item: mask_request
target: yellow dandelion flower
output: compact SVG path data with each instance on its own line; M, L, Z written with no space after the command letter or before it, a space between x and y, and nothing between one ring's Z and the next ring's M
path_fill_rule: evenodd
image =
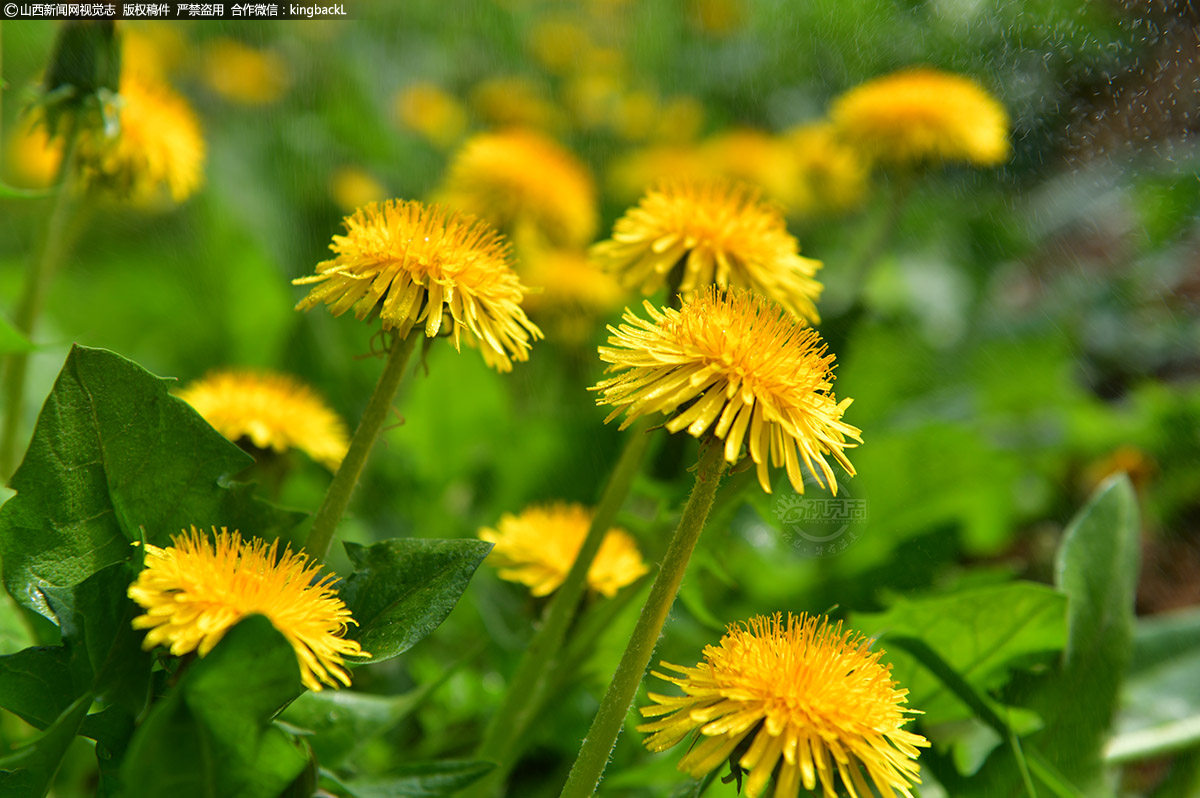
M88 131L78 141L77 156L82 182L90 188L109 191L137 202L151 202L164 190L178 203L196 191L202 182L205 145L197 119L187 102L164 84L143 79L126 72L122 77L116 110L119 126L115 135L109 136L102 130Z
M6 148L8 156L5 165L5 177L14 185L25 188L40 189L50 187L57 177L62 158L62 140L51 140L43 114L33 112L18 121L8 139Z
M542 506L530 506L518 515L504 514L496 528L480 529L479 539L495 544L488 560L498 568L501 578L529 586L534 596L547 596L561 586L574 562L587 534L593 513L582 505L559 502ZM614 527L607 532L587 575L588 586L594 591L611 598L623 587L635 581L648 571L634 540L623 530Z
M833 103L830 117L840 133L870 157L889 164L909 164L941 159L966 161L979 166L997 165L1007 159L1010 149L1008 138L1009 118L1003 106L976 82L966 77L928 68L914 68L897 72L865 83L845 93Z
M261 539L243 540L240 533L214 529L215 543L194 527L173 538L173 546L162 548L146 544L146 566L128 590L128 596L146 611L132 621L135 629L148 629L143 645L147 650L163 644L177 657L195 651L203 658L218 644L227 631L247 615L264 614L295 649L304 685L315 692L326 686L350 685L350 676L342 666L345 657L368 657L357 642L342 637L354 619L331 585L336 580L331 574L317 580L321 567L302 552L278 551L278 541L268 544Z
M843 142L829 122L820 122L796 127L786 132L782 138L791 151L796 171L797 190L794 203L791 208L797 215L808 216L824 213L840 213L859 205L865 196L869 177L869 166L859 151Z
M594 186L588 168L572 154L550 138L532 131L516 129L498 133L481 134L467 141L450 166L445 182L438 194L439 200L450 206L485 219L497 227L517 235L531 233L554 246L583 246L591 241L596 229L598 216Z
M439 148L449 148L461 138L467 127L467 114L458 100L434 84L421 82L408 86L397 95L394 104L396 116L403 128L414 131Z
M588 340L595 331L597 317L604 315L620 306L625 293L613 276L596 267L582 250L544 250L534 249L526 253L521 265L521 273L531 291L525 303L531 315L550 330L554 339L570 344L578 344Z
M627 309L621 327L610 327L609 347L599 347L600 359L613 365L607 371L620 373L591 388L602 393L596 403L615 407L606 424L625 411L622 430L640 416L655 413L676 413L664 426L672 433L685 429L696 438L708 432L725 441L724 456L730 464L739 461L744 441L764 492L771 492L767 466L785 466L789 481L797 492L804 493L802 464L819 484L836 493L837 485L826 455L832 456L852 476L855 472L843 450L855 446L846 439L861 442L860 430L840 420L852 400L837 401L832 391L834 355L828 355L817 333L762 297L741 289L721 290L711 287L677 309L663 308L661 312L645 301L649 321Z
M659 113L653 137L660 142L679 144L691 142L696 138L704 124L705 112L703 104L695 98L688 96L680 96L671 99L665 103Z
M287 375L246 371L216 371L180 390L178 396L187 402L212 426L226 438L235 442L245 437L255 448L283 453L290 449L298 449L331 470L336 470L346 453L349 443L349 433L343 421L309 388Z
M590 37L586 30L574 21L566 18L554 18L537 21L530 31L528 45L533 56L545 69L556 74L565 74L580 66L580 54L586 51L592 46Z
M542 338L541 330L528 319L520 304L527 291L511 268L509 247L498 233L481 220L414 201L390 201L365 205L344 220L348 234L334 237L330 247L337 257L318 264L316 274L292 281L297 285L318 283L295 308L306 311L324 302L336 317L353 308L360 321L377 312L385 329L394 329L406 337L415 324L424 322L427 337L436 337L446 323L457 350L462 340L480 348L486 362L501 371L511 371L513 360L527 361L532 339Z
M385 200L389 192L376 178L362 168L351 166L344 166L339 168L331 175L329 188L331 197L336 205L344 212L348 213L359 207L375 202Z
M135 27L127 24L122 28L121 43L121 71L148 81L164 81L192 58L190 45L180 26L162 22L138 22Z
M686 180L715 180L721 178L721 172L704 156L699 147L683 145L662 145L636 149L613 159L608 169L606 183L609 191L616 200L626 203L634 202L656 184Z
M852 798L903 795L911 798L910 785L919 783L918 748L930 746L924 737L902 729L915 710L905 708L907 692L890 679L890 667L879 663L882 651L871 652L863 635L829 625L827 618L789 614L785 624L780 614L752 618L747 625L731 625L717 646L706 646L702 662L691 668L661 662L662 667L679 675L653 674L682 688L685 696L648 695L655 705L640 708L643 716L660 718L637 728L652 733L644 742L655 753L675 745L697 729L699 739L677 766L697 779L729 761L748 772L744 795L757 798L775 773L774 798L797 798L801 788L812 792L819 781L825 798L835 798L837 780Z
M207 86L220 96L233 102L248 105L263 105L275 102L283 97L290 85L291 81L286 62L278 55L270 51L256 49L231 38L217 38L208 42L206 48L202 76Z
M701 147L702 156L714 165L719 173L731 179L760 187L767 198L789 209L797 203L796 163L793 151L779 138L763 131L744 128L726 132L706 140Z
M743 185L719 181L682 181L665 183L647 193L639 204L616 222L612 238L592 246L591 254L598 264L618 274L624 286L651 294L663 285L672 269L683 268L679 291L686 298L710 284L748 288L773 299L794 315L816 322L819 318L815 304L823 286L813 278L822 262L800 256L798 241L790 235L778 210L760 201L758 191Z
M561 123L561 115L558 109L547 100L543 87L533 81L517 76L502 76L482 81L471 90L469 98L471 107L481 120L489 126L496 128L507 128L511 127L550 130L558 128Z

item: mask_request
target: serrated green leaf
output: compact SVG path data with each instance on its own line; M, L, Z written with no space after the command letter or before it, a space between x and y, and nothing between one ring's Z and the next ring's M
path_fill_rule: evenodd
M1031 583L1011 584L973 588L927 598L901 599L885 613L854 615L853 625L867 634L883 636L881 644L887 651L887 659L894 664L893 677L909 691L909 705L926 713L923 720L930 724L960 719L970 714L968 708L934 675L907 652L887 648L888 635L909 636L924 641L977 691L986 692L1004 683L1011 669L1026 663L1031 657L1061 650L1066 643L1066 600L1054 589Z
M339 591L358 625L350 634L371 655L369 661L376 662L398 656L437 628L452 610L478 567L493 547L490 543L474 540L439 540L404 538L387 540L368 547L346 542L345 547L355 569Z
M494 765L488 762L447 760L439 762L406 764L397 769L388 778L344 781L327 772L322 773L324 778L353 798L443 798L453 795L476 781L493 769Z
M0 798L38 798L46 794L68 747L75 737L92 701L90 695L84 695L68 706L38 739L0 760Z
M44 588L76 586L102 568L132 558L130 543L144 535L149 542L166 546L170 536L191 525L240 527L244 533L268 537L292 526L298 517L252 498L249 485L223 484L227 477L250 465L250 458L206 424L187 404L166 392L172 381L156 377L131 361L104 350L74 346L38 419L30 447L10 484L18 493L0 508L0 549L5 587L20 604L52 618L43 594Z
M1102 751L1117 705L1120 688L1130 661L1134 629L1134 601L1140 561L1140 530L1136 497L1128 478L1123 475L1106 481L1066 529L1056 562L1056 583L1068 598L1068 641L1059 678L1043 695L1044 705L1038 707L1047 721L1047 729L1036 737L1047 758L1057 763L1062 773L1090 794L1105 794L1109 790L1100 784Z
M178 685L159 701L133 737L121 771L126 798L157 798L168 794L174 798L274 798L300 775L308 762L303 747L271 721L280 708L301 691L300 676L295 652L285 638L262 616L250 616L231 629L207 657L192 662Z

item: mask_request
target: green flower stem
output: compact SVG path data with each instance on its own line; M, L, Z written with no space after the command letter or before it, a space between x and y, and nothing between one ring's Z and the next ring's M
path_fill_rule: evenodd
M40 256L30 261L13 319L13 327L27 338L31 338L52 278L67 255L72 237L69 232L78 204L70 166L75 156L78 122L71 114L64 137L65 144L56 182L58 187L48 223ZM24 398L29 352L17 352L7 358L4 380L4 399L5 417L0 439L0 479L6 480L15 469L18 445L24 413Z
M571 569L549 604L543 624L536 632L519 663L501 705L488 724L477 755L481 759L498 762L500 766L464 794L481 798L494 794L503 783L512 767L521 739L530 726L555 681L553 677L564 639L587 586L586 576L607 532L612 526L643 460L650 438L646 423L638 422L630 429L625 447L608 481L584 541Z
M695 484L679 524L666 552L632 636L559 798L590 798L595 792L670 610L678 591L689 560L705 524L725 466L723 445L718 439L709 438L702 442Z
M418 328L402 338L397 336L390 349L384 371L369 399L346 455L331 482L324 499L315 517L304 547L309 555L319 560L325 560L336 528L350 500L377 437L391 409L394 398L412 352L418 340L425 337Z

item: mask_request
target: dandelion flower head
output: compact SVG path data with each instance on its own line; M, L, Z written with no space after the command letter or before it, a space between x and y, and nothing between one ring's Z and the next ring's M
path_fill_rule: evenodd
M644 744L655 753L673 746L698 729L698 740L677 765L697 779L730 760L749 773L743 794L751 798L760 796L775 773L774 798L797 798L801 787L810 792L820 783L824 798L835 798L837 781L852 798L902 795L911 798L910 785L919 782L918 749L930 745L924 737L903 729L914 710L904 708L907 690L899 689L879 660L883 651L869 651L869 641L819 616L755 617L746 625L731 625L718 645L705 647L703 661L690 668L661 662L663 668L678 675L653 674L680 687L684 696L648 694L654 704L640 709L644 716L658 719L637 727L650 734Z
M135 629L148 629L143 648L166 645L172 655L181 656L194 651L203 658L218 644L227 631L248 615L261 614L268 618L295 650L303 684L315 692L326 686L350 685L350 678L343 665L344 657L367 657L357 642L342 637L354 619L332 588L333 576L316 579L322 567L303 554L286 549L280 555L277 541L269 544L259 539L243 540L239 532L215 531L213 541L194 527L173 538L173 546L162 548L146 544L145 568L128 590L128 596L146 611L132 621Z
M587 534L592 518L592 512L581 505L561 502L528 507L518 515L504 514L496 528L485 528L479 531L479 538L495 545L488 559L497 567L501 578L529 586L534 596L547 596L561 586L574 562ZM648 571L633 539L623 530L614 527L607 532L586 577L590 589L611 598L623 587L637 580Z
M530 314L551 331L554 340L570 344L578 344L590 339L597 329L596 319L620 307L625 297L625 292L612 275L596 267L582 250L541 250L536 248L525 255L520 270L531 291L526 302Z
M119 95L115 100L116 130L90 129L80 135L77 156L82 183L90 189L100 190L141 203L151 203L164 191L176 202L181 202L194 193L202 183L206 148L198 120L188 103L163 82L147 79L126 68L121 79Z
M836 493L837 482L826 456L832 456L851 476L856 472L843 451L861 441L860 430L841 421L852 400L837 401L832 390L834 360L814 330L785 313L779 306L744 289L721 290L711 286L678 309L657 310L647 301L648 321L627 309L620 328L610 327L609 347L599 347L600 358L616 373L593 388L601 394L596 403L615 406L606 423L625 411L624 429L638 417L654 413L674 414L664 426L672 433L685 429L696 438L710 432L724 442L724 457L731 464L741 459L743 443L755 465L762 490L771 492L768 466L783 466L795 491L804 493L802 466L822 485Z
M178 395L187 402L212 426L225 437L234 442L245 437L256 448L281 453L290 449L298 449L331 470L336 470L346 453L349 443L349 433L342 419L311 389L287 375L262 372L227 370L214 372L184 388Z
M420 322L427 337L436 337L445 325L457 350L462 340L480 348L486 362L501 371L511 371L513 360L527 361L532 339L543 337L540 329L528 319L520 304L527 291L511 267L510 250L501 235L480 219L412 201L391 200L366 205L345 219L346 235L333 237L334 258L317 265L317 274L292 281L296 284L317 284L295 309L306 311L324 302L336 317L353 308L360 321L377 312L385 329L395 329L404 337Z
M885 164L912 164L935 160L965 161L978 166L992 166L1004 161L1011 150L1008 139L1009 117L1004 107L981 86L970 78L929 68L912 68L878 78L848 91L834 102L829 116L840 133L869 157Z
M504 132L481 134L468 140L451 164L444 184L438 194L438 199L449 206L485 219L499 229L508 231L520 242L522 234L535 234L549 245L581 247L591 242L596 230L598 215L594 185L587 167L572 154L549 137L531 130L512 129Z
M591 256L601 266L615 273L627 288L640 288L647 296L660 288L674 268L683 268L679 292L686 298L710 284L747 288L775 300L790 313L814 322L819 319L815 304L823 286L813 277L822 263L800 256L798 242L788 232L779 210L760 201L757 189L727 181L684 181L661 183L616 222L612 237L591 247Z
M234 39L222 37L209 41L206 47L202 76L208 87L222 97L236 103L252 106L266 105L277 101L283 97L291 84L291 80L287 64L280 56L269 50L259 50Z
M796 200L791 209L797 216L814 216L844 212L860 204L866 193L869 175L869 165L860 152L843 141L829 122L801 125L786 132L782 138L792 152L796 171Z
M407 87L396 95L393 106L396 117L402 127L419 134L432 144L440 148L447 149L460 139L467 127L467 113L460 102L435 84L420 82Z

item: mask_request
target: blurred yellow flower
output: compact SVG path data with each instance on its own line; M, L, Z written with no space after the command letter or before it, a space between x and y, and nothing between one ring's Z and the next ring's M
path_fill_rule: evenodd
M617 112L624 87L623 81L607 70L595 70L589 69L576 74L566 84L564 90L564 102L576 126L584 130L590 130L610 126Z
M681 687L684 696L648 695L655 704L641 708L643 716L661 718L638 726L639 731L650 732L644 744L655 753L670 748L698 729L696 741L678 764L678 769L699 779L728 761L749 773L743 792L749 798L758 798L775 774L774 798L797 798L802 787L808 795L820 783L824 798L839 796L838 785L854 798L900 794L912 798L911 785L919 782L918 749L930 745L924 737L902 729L915 711L904 707L908 690L898 688L887 667L879 662L882 651L870 652L870 641L821 617L788 615L786 624L778 613L771 617L757 616L744 625L731 625L717 646L706 646L701 664L685 668L662 661L662 668L680 675L652 674Z
M858 151L841 140L830 123L823 122L795 127L783 135L784 144L791 150L796 173L796 193L791 209L796 215L805 216L840 213L853 208L861 203L866 193L869 175L869 165Z
M194 527L173 538L173 546L162 548L146 544L145 567L128 590L128 596L147 612L133 620L134 629L149 629L142 647L168 646L171 654L178 657L193 651L204 658L236 623L253 613L265 615L294 648L304 686L314 691L350 684L350 676L342 665L345 657L367 657L357 642L342 637L354 619L331 586L336 579L331 574L317 580L321 566L302 553L293 553L290 548L279 554L278 540L269 545L261 539L243 540L239 532L214 531L215 542Z
M522 237L530 234L554 246L582 246L590 242L595 233L598 217L594 184L586 165L555 141L538 132L514 129L497 133L480 134L468 140L449 166L444 183L437 193L438 200L452 207L481 217L513 235L519 246L524 243Z
M5 160L5 179L15 186L32 189L40 189L50 187L56 179L62 158L62 140L51 140L42 115L34 111L25 115L17 121L8 137L6 148L7 156Z
M389 192L380 182L364 169L353 166L342 166L335 170L330 179L330 195L336 205L345 213L372 202L382 201L386 199Z
M177 395L192 406L208 423L230 441L246 438L255 448L282 453L294 447L331 470L336 470L348 449L349 433L344 423L315 392L292 377L282 374L236 370L215 371L179 391Z
M614 199L624 203L636 201L652 186L662 183L690 180L714 180L721 176L715 165L705 158L699 147L681 145L662 145L637 149L615 158L609 164L606 183Z
M832 391L834 355L828 355L816 331L784 312L781 307L746 290L708 288L678 309L656 310L648 301L644 303L650 319L646 321L627 309L619 329L610 327L609 347L599 347L600 359L611 365L607 372L616 373L591 389L602 393L596 403L615 407L606 424L625 411L622 430L641 416L656 413L673 414L665 426L672 434L683 429L698 439L708 431L723 441L726 462L737 463L745 443L763 491L772 492L767 468L783 466L795 491L804 493L802 464L820 485L836 495L837 483L825 455L832 456L851 476L856 472L843 451L861 441L860 430L841 421L850 399L838 403Z
M592 512L580 504L557 503L531 506L517 515L504 514L496 528L480 529L479 539L495 544L488 560L498 568L501 578L528 586L534 596L546 596L561 586L576 558L591 524ZM612 528L606 534L587 574L588 586L595 591L609 598L648 572L634 541L623 529Z
M798 189L796 174L796 162L792 149L781 139L762 131L745 128L729 131L707 139L701 147L701 156L722 175L735 181L758 186L769 200L790 210L798 201Z
M613 276L600 269L590 261L585 252L577 250L545 250L534 248L525 254L520 267L521 275L531 290L524 304L533 318L552 332L552 339L568 344L580 344L589 339L597 327L596 319L619 307L626 294Z
M683 269L678 291L687 298L708 285L747 287L776 301L791 313L815 322L819 317L814 303L823 287L813 278L821 262L799 256L797 240L787 232L783 218L775 208L761 202L756 189L723 181L680 181L664 183L647 193L636 208L630 209L616 224L611 238L592 246L591 255L597 263L618 275L623 285L651 294L662 286L673 269Z
M470 100L474 112L489 126L495 128L531 128L541 130L554 130L561 126L560 111L546 99L543 87L525 78L514 76L508 76L488 79L477 84L471 91Z
M832 105L830 117L840 134L870 157L886 164L908 164L940 160L963 160L978 166L989 166L1001 163L1008 157L1010 149L1008 138L1009 117L1004 107L979 84L970 78L929 68L911 68L869 81L841 95Z
M89 188L107 192L142 203L151 203L166 191L174 201L181 202L195 192L202 183L205 145L197 118L186 101L164 84L123 73L115 110L119 125L113 136L100 129L81 131L77 147L77 161L82 183Z
M564 18L541 19L533 25L529 35L529 48L536 61L547 70L555 74L565 74L580 67L582 56L592 46L590 37L586 30L574 21Z
M205 49L202 76L207 86L220 96L230 101L246 105L263 105L275 102L283 97L290 85L291 80L286 62L277 54L269 51L257 49L231 38L217 38L207 42Z
M716 36L728 36L744 26L747 14L745 0L688 0L688 15L692 22L704 32Z
M125 24L121 27L121 68L123 73L151 81L164 81L184 64L190 61L190 45L180 26L164 22L154 22L146 21L135 25Z
M410 85L397 94L394 105L397 118L404 128L418 133L437 147L444 149L452 146L462 138L467 126L467 115L461 103L455 98L433 84L421 82Z
M527 291L511 268L509 247L502 236L481 220L414 201L391 200L362 207L343 221L348 234L334 237L330 247L337 257L318 264L314 275L294 280L295 285L317 284L295 309L305 311L324 303L336 317L353 308L360 321L378 313L384 329L394 329L406 337L415 325L424 321L426 337L436 337L446 324L457 350L462 340L479 347L487 364L501 371L511 371L513 359L527 361L531 339L542 338L541 330L528 319L520 304Z
M665 102L659 112L653 137L657 141L674 144L683 144L691 142L698 136L704 124L705 116L704 106L695 98L688 96L678 96Z
M653 93L643 90L632 90L619 94L613 112L612 127L617 136L628 141L641 141L651 135L659 121L659 105L657 97Z

